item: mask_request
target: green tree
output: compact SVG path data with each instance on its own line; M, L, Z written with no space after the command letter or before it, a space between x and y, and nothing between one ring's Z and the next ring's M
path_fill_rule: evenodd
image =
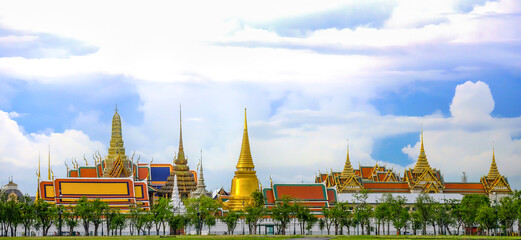
M401 229L405 227L409 219L409 214L407 208L405 208L406 201L405 197L401 196L397 196L396 198L392 198L391 204L390 204L388 208L388 213L389 211L393 224L393 225L398 232L398 234L401 234Z
M16 198L8 198L6 204L6 208L8 209L6 212L6 219L8 228L10 229L11 237L16 236L16 231L17 227L21 222L21 203L20 205Z
M484 205L490 206L490 201L488 197L489 196L473 194L471 195L465 195L462 200L460 209L463 221L467 230L466 230L465 234L467 235L471 233L470 230L476 223L477 209Z
M202 196L198 198L189 198L185 200L185 202L187 213L187 217L189 218L193 225L195 225L199 235L201 232L202 226L206 219L208 215L215 215L218 209L219 205L216 200L205 196Z
M94 211L92 203L85 197L81 197L78 201L75 207L75 211L77 215L81 220L81 222L84 228L85 234L85 236L89 236L89 228L94 216Z
M415 220L419 220L422 226L422 235L426 235L426 228L427 224L431 221L433 212L432 210L432 206L434 203L434 199L427 194L425 193L421 193L416 199L414 206L415 206L415 210L418 212L418 216L419 218Z
M168 223L171 230L171 233L176 234L178 229L184 229L184 228L189 221L185 216L181 215L176 215L172 214L168 219Z
M163 235L165 235L165 224L167 220L168 215L171 211L171 208L169 204L169 199L163 198L159 198L158 202L152 206L151 211L153 215L153 218L156 230L156 234L159 235L160 229L162 226L163 228Z
M229 212L225 214L221 217L221 221L222 221L226 224L227 228L227 231L228 235L233 235L233 233L237 225L238 221L242 214L242 212L238 211L229 211Z
M270 216L273 220L277 227L278 233L279 234L284 235L286 234L286 230L293 214L293 208L291 204L290 203L290 199L286 198L283 198L281 202L277 202L276 207L275 207L271 209Z
M318 220L318 218L313 214L309 214L307 217L306 225L306 229L308 233L308 235L312 233L310 233L311 230L317 222Z
M65 211L63 215L65 225L67 225L69 229L69 236L72 236L75 227L78 226L78 216L74 210L73 208L73 210Z
M114 231L115 231L116 234L116 236L119 229L119 235L122 235L122 231L126 226L127 219L126 216L119 211L114 211L114 215L112 220L111 222L110 229ZM114 232L113 233L114 236Z
M135 204L133 204L129 206L129 225L130 235L133 235L135 230L137 230L139 235L140 228L138 228L139 223L140 225L139 218L139 217L142 211L142 209L137 207Z
M92 222L94 226L94 235L98 237L98 229L100 224L102 224L103 220L103 215L109 207L107 203L102 201L98 198L91 202L92 206Z
M380 226L383 225L383 234L385 234L385 220L387 217L389 213L388 212L388 204L385 202L380 202L376 207L374 211L374 216L377 226L376 235L380 235Z
M371 221L370 221L373 215L373 208L367 203L368 193L365 189L364 191L355 194L355 211L357 222L360 224L363 235L365 230L367 235L371 234L370 233L370 225Z
M482 230L486 230L489 235L490 235L490 229L493 229L495 225L495 216L494 209L490 206L486 205L482 205L479 209L477 209L476 221L479 225Z
M452 235L451 228L452 227L457 227L458 223L455 218L453 212L455 208L455 204L456 204L460 203L456 200L451 199L449 200L444 200L443 204L438 204L436 210L435 216L438 222L440 235L441 234L447 235L446 234Z
M119 210L111 208L106 208L103 215L104 215L105 219L106 226L107 232L107 236L111 235L111 231L109 230L113 230L112 233L112 235L114 235L114 231L112 227L114 218L119 211Z
M455 235L460 235L460 228L464 225L463 216L463 208L460 200L449 200L449 204L450 208L449 213L450 211L450 217L454 223L455 228L456 226L456 231ZM450 234L450 229L449 232Z
M518 234L521 235L521 191L517 190L515 190L513 194L514 199L514 203L516 215L516 219L518 224Z
M211 232L211 227L216 225L216 219L215 215L207 215L204 220L204 224L208 227L208 234L212 233Z
M305 230L306 224L311 213L308 207L305 206L300 204L301 203L295 203L294 206L295 216L299 223L300 234L303 235Z
M245 221L248 226L250 234L257 234L257 227L260 220L266 213L264 207L264 198L263 194L259 191L256 191L251 194L252 200L247 206L245 209L245 216L244 214Z
M20 217L21 223L24 227L24 234L25 236L29 236L30 227L32 226L36 217L35 206L31 202L31 198L27 195L26 195L21 199L20 204L21 204L20 209Z
M139 218L140 226L143 232L144 232L146 228L147 232L146 235L150 235L151 230L154 224L154 218L153 213L152 213L149 211L145 211L141 213ZM139 230L138 231L139 233Z
M324 218L322 220L324 220L318 223L321 224L325 227L327 231L327 235L330 235L330 229L333 223L333 219L334 217L333 212L329 208L324 206L323 208L322 206L322 211Z
M499 202L498 215L499 220L502 225L502 228L506 233L508 235L513 232L513 225L515 221L516 217L516 207L514 202L514 198L511 196L505 196L501 198Z
M410 216L409 216L411 224L411 228L413 231L413 235L417 235L417 230L422 229L423 226L422 217L418 211L414 211L409 213Z
M37 219L38 222L41 227L43 236L47 236L48 231L51 226L52 225L56 215L56 207L46 202L42 199L38 199L35 204L35 208Z

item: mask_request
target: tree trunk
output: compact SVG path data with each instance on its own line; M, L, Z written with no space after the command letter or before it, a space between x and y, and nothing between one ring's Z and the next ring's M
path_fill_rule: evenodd
M390 235L390 221L387 221L387 235Z
M433 235L437 235L436 229L436 225L435 222L432 222L433 230Z
M165 229L166 225L165 227L165 222L162 222L163 228L163 235L165 235Z
M98 229L99 225L95 224L94 227L95 227L94 232L94 236L98 236Z
M452 235L452 234L448 225L444 226L446 227L446 231L450 234L448 235Z

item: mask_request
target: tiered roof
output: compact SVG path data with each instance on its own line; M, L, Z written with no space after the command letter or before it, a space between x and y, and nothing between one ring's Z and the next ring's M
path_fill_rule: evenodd
M178 154L174 161L175 165L167 180L165 184L158 192L162 195L166 197L171 196L174 185L175 176L177 176L177 180L179 191L181 198L187 198L191 192L193 192L196 188L196 183L193 174L188 170L190 170L185 157L183 146L182 134L181 107L180 109L180 130L179 147Z

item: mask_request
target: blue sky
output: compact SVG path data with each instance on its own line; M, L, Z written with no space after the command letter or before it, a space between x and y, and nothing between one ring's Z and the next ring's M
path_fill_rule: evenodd
M91 1L73 3L66 1L21 1L0 3L0 173L5 176L13 175L23 191L33 194L36 180L35 173L39 154L44 158L50 143L53 169L58 176L65 176L64 161L86 157L98 150L105 154L109 142L111 121L116 103L123 122L123 134L127 152L135 151L147 161L169 163L177 150L179 131L179 104L183 105L184 142L190 165L194 169L201 149L204 155L206 180L209 188L229 187L239 153L242 134L243 110L247 106L252 153L259 180L266 186L271 175L275 182L311 182L316 173L342 169L345 159L347 138L353 166L384 164L400 172L414 164L419 152L419 130L423 122L427 155L430 165L441 170L447 181L458 181L464 171L472 182L488 173L494 141L499 169L517 190L521 185L521 56L520 2L513 0L489 1L398 1L333 1L307 2L297 1L244 3L239 1L207 2L203 8L201 4L160 1L155 4ZM124 4L126 11L119 11Z

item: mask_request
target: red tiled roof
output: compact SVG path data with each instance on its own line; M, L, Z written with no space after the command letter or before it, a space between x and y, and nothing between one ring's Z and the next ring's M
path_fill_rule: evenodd
M94 178L98 177L96 169L93 167L80 167L79 170L79 176L83 178L83 177Z
M313 184L291 185L281 185L275 184L274 186L276 194L277 199L281 198L285 196L293 199L306 200L326 200L325 191L325 187L322 185Z

